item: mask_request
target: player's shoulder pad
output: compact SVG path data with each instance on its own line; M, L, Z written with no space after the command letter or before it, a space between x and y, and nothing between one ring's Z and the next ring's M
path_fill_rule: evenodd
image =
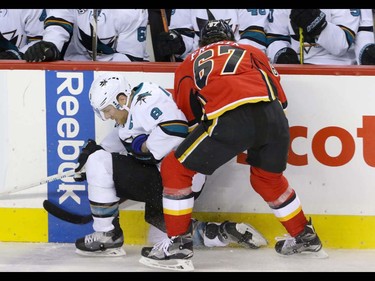
M164 98L171 98L171 93L167 91L158 85L154 83L150 82L143 82L138 85L139 86L134 87L132 106L148 106L163 103Z

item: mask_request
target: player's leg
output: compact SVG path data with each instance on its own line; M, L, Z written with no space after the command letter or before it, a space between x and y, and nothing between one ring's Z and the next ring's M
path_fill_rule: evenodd
M210 175L219 167L234 157L240 152L243 152L246 147L245 142L252 138L245 138L241 135L241 141L237 142L238 137L228 136L226 131L235 127L238 132L244 131L233 118L234 114L236 119L246 115L243 111L239 114L230 112L222 122L215 120L199 124L187 137L179 146L177 150L168 154L163 160L161 164L161 174L163 181L163 210L168 238L162 243L155 245L153 249L146 257L148 260L143 259L145 264L157 267L165 264L159 262L173 259L178 260L183 260L190 259L193 255L193 239L192 234L193 230L192 217L192 212L194 204L194 194L192 191L192 178L197 172ZM212 135L219 136L228 141L223 142L215 137L211 137L208 132L212 133Z
M231 245L239 245L245 248L253 249L257 249L268 244L268 242L264 236L256 229L251 225L247 223L238 223L230 221L225 221L221 223L217 222L205 222L193 219L193 240L195 248L200 247L223 247Z
M90 201L90 206L93 218L93 226L94 232L78 239L75 244L77 249L76 252L83 255L104 255L113 256L126 255L122 247L124 240L123 232L119 223L119 197L117 197L115 188L112 177L112 157L110 153L103 150L99 150L90 155L86 164L86 173L88 185L88 197Z
M291 238L285 237L276 243L275 248L278 254L289 255L297 253L314 252L318 252L322 247L321 242L313 227L311 222L306 219L301 202L295 190L289 184L282 172L286 169L289 144L289 127L288 122L283 111L277 102L263 104L264 110L259 112L259 117L267 121L267 125L262 124L258 124L256 130L261 131L267 136L260 145L248 150L248 156L247 160L251 167L250 181L253 188L263 199L269 206L282 225L283 225L289 234Z
M221 223L217 222L206 222L193 219L193 242L194 248L199 247L223 247L232 244L243 246L244 248L256 249L262 246L266 246L268 243L264 236L250 224L246 223L238 223L230 221L225 221ZM194 175L192 183L192 189L194 193L195 200L200 196L208 176L200 173Z

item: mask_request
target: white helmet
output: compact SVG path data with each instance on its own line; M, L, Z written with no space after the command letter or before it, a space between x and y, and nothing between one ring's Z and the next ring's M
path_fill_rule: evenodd
M93 81L89 93L89 97L90 103L94 111L101 119L105 121L106 119L102 110L109 105L111 105L117 109L129 111L129 106L131 90L131 86L127 80L121 75L117 73L106 73L102 74ZM120 105L117 99L118 94L123 93L127 96L127 104L123 106Z

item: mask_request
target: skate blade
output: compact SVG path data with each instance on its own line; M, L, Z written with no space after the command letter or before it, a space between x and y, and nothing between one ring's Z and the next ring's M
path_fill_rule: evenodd
M145 257L142 256L139 261L141 263L147 266L155 268L162 269L178 271L193 271L194 267L192 261L189 259L180 259L160 260L156 260Z
M290 255L286 255L280 254L278 253L279 256L290 258L303 258L320 259L324 259L329 257L329 255L322 249L318 250L320 251L314 252L310 252L306 251L301 253L298 253Z
M121 247L117 248L107 249L104 251L94 251L96 252L83 251L78 249L77 248L75 252L80 255L84 256L97 257L114 257L125 256L126 254L125 250Z
M310 254L312 258L324 259L329 257L329 255L322 249L317 252L312 252L308 254ZM303 252L302 254L304 254Z
M240 223L241 224L237 224L236 227L237 231L241 233L245 233L247 231L253 234L252 235L251 241L254 247L250 247L250 248L255 249L257 249L263 246L267 246L268 244L268 240L259 232L252 226L250 224ZM241 243L239 244L245 246L249 247L250 246L245 243Z

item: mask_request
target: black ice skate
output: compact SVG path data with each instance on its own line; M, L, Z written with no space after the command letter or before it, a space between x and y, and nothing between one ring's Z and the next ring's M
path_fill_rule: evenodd
M75 244L76 248L76 253L81 255L88 256L122 256L126 254L126 253L122 247L124 242L123 232L118 223L115 223L115 227L113 230L106 232L94 232L76 240Z
M296 255L300 256L300 254L307 254L311 257L324 258L328 257L327 253L322 249L322 244L318 236L315 231L310 218L304 229L302 233L295 237L286 236L280 238L276 238L277 242L275 246L275 249L277 253L283 256L287 256Z
M249 224L243 223L238 223L226 221L219 225L219 240L226 241L230 243L234 243L242 246L247 248L256 249L261 248L259 247L268 245L268 242L265 237ZM208 230L209 224L206 228L206 233Z
M155 244L150 252L150 247L143 248L141 252L142 256L139 262L145 265L161 269L165 269L181 271L193 271L194 267L191 259L193 256L193 241L190 227L189 232L183 235L178 236L174 236L166 239L160 242Z

